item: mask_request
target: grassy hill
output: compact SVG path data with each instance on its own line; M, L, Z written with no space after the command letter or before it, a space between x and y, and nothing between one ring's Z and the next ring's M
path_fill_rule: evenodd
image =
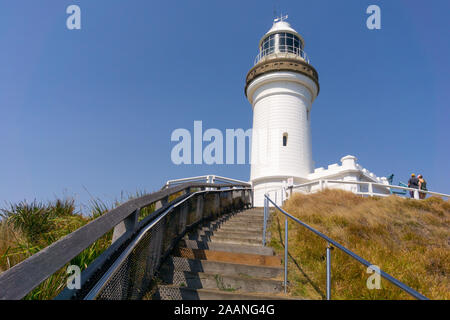
M59 239L83 226L108 210L107 206L97 200L93 200L90 209L89 215L84 215L76 211L74 200L70 199L58 199L52 202L44 203L35 201L28 203L24 201L16 204L10 204L9 208L0 209L0 273L10 268L53 243ZM66 266L50 277L24 298L26 299L50 299L56 296L66 285ZM79 265L82 270L109 246L112 233L111 231L72 260L71 264Z
M363 198L352 193L338 190L327 190L310 195L295 194L283 207L287 212L320 231L419 292L432 299L450 299L450 202L434 197L420 201L392 196L385 198ZM290 293L315 299L325 298L326 289L326 242L294 222L289 222L289 271ZM382 279L380 290L367 290L366 282L370 274L366 273L366 268L338 249L333 249L332 254L332 299L411 299L409 295ZM277 213L270 227L272 238L270 245L281 255L284 249L284 215Z

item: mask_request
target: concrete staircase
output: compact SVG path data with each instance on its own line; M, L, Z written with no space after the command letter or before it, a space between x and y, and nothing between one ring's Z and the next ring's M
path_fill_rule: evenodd
M263 209L255 208L224 216L216 221L208 223L202 226L194 233L186 235L162 267L160 271L160 277L163 283L159 285L156 293L153 298L165 300L236 300L245 299L249 300L264 299L291 299L284 295L282 278L284 273L281 258L274 255L273 249L261 246L263 225Z

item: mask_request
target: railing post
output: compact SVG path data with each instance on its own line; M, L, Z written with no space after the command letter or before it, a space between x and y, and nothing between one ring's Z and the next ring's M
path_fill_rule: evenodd
M167 196L160 200L155 203L155 211L161 208L167 204L168 202L169 197Z
M319 180L320 190L321 191L323 191L323 180Z
M414 189L414 199L420 199L419 194L419 192L417 188L415 191Z
M284 267L284 292L287 293L287 286L288 268L288 218L286 215L285 220L285 248Z
M369 183L368 187L368 191L370 196L373 196L373 184L371 183Z
M114 227L113 234L111 242L111 244L113 243L123 235L128 232L133 232L135 229L137 225L140 211L141 210L137 209L120 223Z
M327 300L331 300L331 253L332 247L330 243L328 243L326 251L326 263L327 263L326 267L327 277L326 276L327 282L327 291L326 296L327 294Z
M262 245L265 246L266 238L266 222L269 208L268 207L268 200L265 195L264 198L264 213L263 230L263 234Z

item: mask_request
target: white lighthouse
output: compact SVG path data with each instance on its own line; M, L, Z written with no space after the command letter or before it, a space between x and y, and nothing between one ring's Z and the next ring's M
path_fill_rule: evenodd
M262 38L259 44L259 53L255 60L255 66L247 73L245 93L253 109L253 133L251 153L251 170L250 177L254 190L254 206L263 206L264 194L272 190L280 190L289 180L297 184L309 181L307 176L314 171L311 144L311 111L312 105L319 92L318 74L311 65L304 51L305 43L301 35L290 26L283 17L275 20L273 26ZM282 192L278 196L280 201Z

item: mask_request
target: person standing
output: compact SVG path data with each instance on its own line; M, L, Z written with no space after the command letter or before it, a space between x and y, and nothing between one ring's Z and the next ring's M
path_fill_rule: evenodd
M420 173L418 176L418 186L419 190L422 190L427 191L426 182L422 175ZM427 194L423 192L419 192L419 198L421 199L425 199L426 195Z
M411 188L418 189L419 187L419 181L417 177L416 177L414 173L413 174L412 172L411 177L408 182L408 187ZM414 195L415 191L410 191L410 197L413 198L414 198Z

